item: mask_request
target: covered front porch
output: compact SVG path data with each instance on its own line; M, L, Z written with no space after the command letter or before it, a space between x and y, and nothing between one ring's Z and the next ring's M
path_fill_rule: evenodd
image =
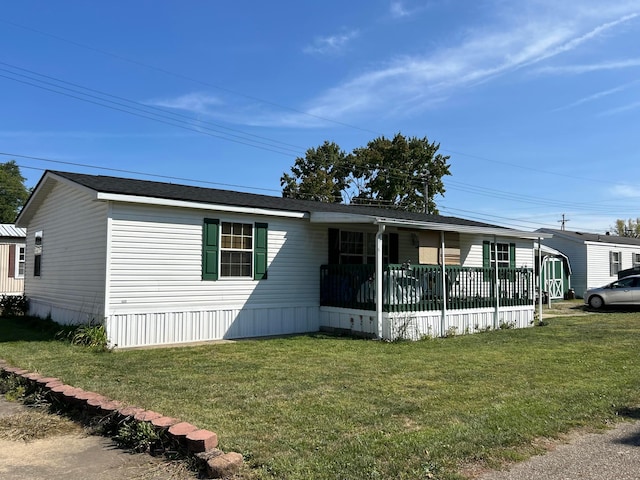
M505 328L523 328L534 325L536 296L533 244L542 234L526 232L437 215L406 214L406 218L393 218L368 215L347 215L335 212L317 212L310 217L311 223L324 223L328 229L328 262L320 267L320 327L324 330L343 332L387 340L446 336Z
M380 320L376 308L376 273L373 265L322 265L321 270L321 325L323 329L380 338L387 340L406 339L416 340L425 337L437 337L491 330L501 328L523 328L534 324L535 293L533 268L494 268L430 265L414 265L406 264L384 264L382 278L382 300Z

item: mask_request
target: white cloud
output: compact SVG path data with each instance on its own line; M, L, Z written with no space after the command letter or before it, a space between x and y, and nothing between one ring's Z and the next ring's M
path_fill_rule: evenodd
M612 192L613 196L617 197L630 198L636 198L640 197L640 187L620 184L613 187Z
M405 17L410 15L411 13L404 5L401 1L392 1L390 7L390 12L393 18L400 18Z
M427 108L433 105L432 98L440 102L460 89L490 80L506 73L531 67L544 61L570 52L607 34L612 34L616 28L629 23L639 16L633 9L640 10L640 2L635 1L622 5L591 7L554 10L550 1L545 16L535 16L533 7L527 14L505 16L497 18L493 26L469 31L462 42L422 56L418 55L399 57L326 90L306 105L306 112L325 118L340 119L383 111L387 114Z
M638 83L640 80L636 80L610 89L604 90L582 98L567 105L555 109L552 111L558 111L570 109L587 103L592 102L611 95L621 92Z
M206 93L196 92L172 98L154 99L144 102L148 105L188 111L193 113L209 115L214 113L214 108L223 104L223 103L219 98Z
M317 37L312 44L303 49L304 52L310 54L319 54L323 55L340 53L345 49L349 42L357 37L359 33L356 29L350 31L324 37Z
M640 58L633 58L635 59L630 59L597 63L590 64L574 65L550 66L542 67L536 70L537 73L548 74L580 74L589 73L597 71L615 70L640 67Z

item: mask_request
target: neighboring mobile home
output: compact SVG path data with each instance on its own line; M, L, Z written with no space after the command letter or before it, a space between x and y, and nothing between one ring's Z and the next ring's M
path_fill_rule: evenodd
M602 286L618 279L618 273L622 270L640 266L640 239L606 234L596 234L554 229L540 229L538 232L552 234L551 238L544 239L542 243L563 252L570 260L572 269L571 282L577 296L582 297L585 291L589 288Z
M18 225L27 228L25 288L32 314L64 323L104 322L111 346L127 347L288 334L325 330L354 333L383 339L414 338L480 331L505 325L523 327L531 325L534 318L533 241L547 235L519 231L457 218L370 207L323 203L197 187L102 176L49 171L44 174L18 218Z
M0 295L22 295L24 290L25 254L25 242L26 230L22 228L18 228L12 224L0 224Z

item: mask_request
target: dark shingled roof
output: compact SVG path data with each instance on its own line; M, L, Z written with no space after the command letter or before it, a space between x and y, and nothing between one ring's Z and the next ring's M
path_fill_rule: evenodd
M563 236L579 242L590 242L613 243L640 246L640 239L636 238L613 235L586 233L574 231L554 229L542 228L537 231L554 234L554 236L562 237Z
M208 204L223 205L285 211L306 212L329 212L355 214L406 220L477 227L502 228L498 226L459 218L439 215L430 215L386 208L355 205L348 205L295 199L209 188L126 178L55 171L50 171L54 174L96 191L106 193L148 197Z

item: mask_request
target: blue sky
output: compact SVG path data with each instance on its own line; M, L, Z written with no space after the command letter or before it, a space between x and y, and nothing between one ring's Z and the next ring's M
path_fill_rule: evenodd
M4 4L0 18L0 162L16 159L31 187L47 169L165 180L279 195L281 176L306 149L330 140L348 152L381 135L425 136L441 144L440 152L451 156L451 177L445 177L446 194L436 199L441 213L529 230L541 227L559 228L564 213L567 229L600 232L609 230L617 218L639 218L640 179L640 0L599 1L585 0L461 0L271 1L119 1L104 2L23 0ZM93 166L140 173L108 171Z

